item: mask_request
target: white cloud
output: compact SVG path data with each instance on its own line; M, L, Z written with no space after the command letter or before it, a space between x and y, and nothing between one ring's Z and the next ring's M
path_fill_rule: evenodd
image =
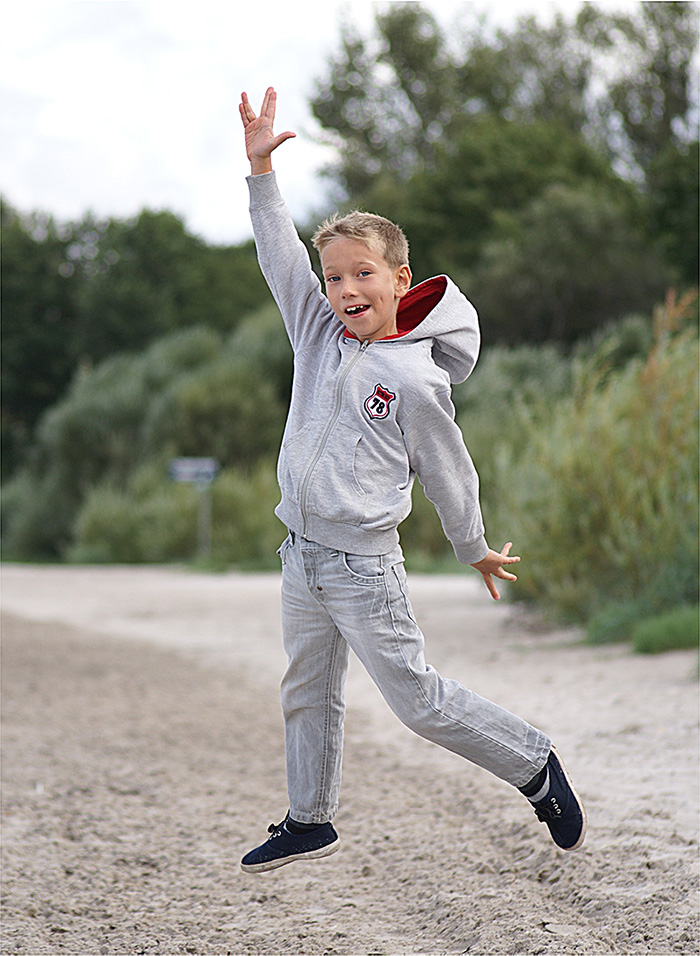
M269 83L279 90L277 129L295 129L300 135L282 148L277 163L292 212L303 219L319 201L317 171L330 155L312 139L317 133L307 103L315 78L323 74L327 56L336 48L342 11L365 28L373 21L374 4L366 0L290 0L285 5L207 0L179 2L156 0L26 0L4 5L0 43L0 188L9 201L23 210L44 208L61 219L78 218L89 209L102 216L129 216L143 207L166 207L184 216L190 229L215 242L236 242L250 235L244 177L247 171L237 106L241 89L247 89L255 106ZM503 22L535 9L542 15L559 8L568 15L579 6L578 0L514 0L479 7ZM456 10L473 5L469 0L430 0L428 5L447 21Z

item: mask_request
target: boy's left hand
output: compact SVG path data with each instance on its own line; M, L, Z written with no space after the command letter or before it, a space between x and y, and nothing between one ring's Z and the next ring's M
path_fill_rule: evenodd
M497 577L504 580L514 581L518 578L513 574L504 570L503 565L516 563L520 561L520 556L508 556L513 542L507 542L500 553L490 549L485 558L478 562L471 565L481 573L487 588L494 600L500 600L500 595L493 578Z
M273 129L276 107L277 94L273 88L269 87L266 91L259 117L253 111L246 93L242 93L239 109L245 132L246 152L251 165L251 174L257 175L272 171L271 153L280 145L288 139L296 137L294 132L287 131L275 136Z

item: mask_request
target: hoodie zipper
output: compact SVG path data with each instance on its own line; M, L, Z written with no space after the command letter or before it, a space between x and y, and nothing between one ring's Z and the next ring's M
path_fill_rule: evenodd
M363 341L358 351L349 363L342 374L338 384L334 411L325 429L321 443L311 461L303 479L300 492L300 508L303 522L302 537L306 538L307 526L307 513L306 509L308 489L312 475L326 448L332 430L340 414L344 385L351 371L363 355L369 344L369 339Z

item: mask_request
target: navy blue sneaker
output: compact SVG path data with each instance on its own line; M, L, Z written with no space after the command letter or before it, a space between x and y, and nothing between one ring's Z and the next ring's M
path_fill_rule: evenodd
M563 762L556 749L552 747L546 766L548 773L548 787L541 799L531 800L537 819L546 824L555 843L563 850L575 850L583 844L587 825L585 808L580 798L574 789Z
M252 850L244 856L241 862L241 870L251 873L258 873L274 869L297 860L320 859L331 855L340 849L340 841L337 833L330 822L325 823L313 830L303 833L292 833L286 826L287 818L279 824L271 824L268 829L271 835L266 842Z

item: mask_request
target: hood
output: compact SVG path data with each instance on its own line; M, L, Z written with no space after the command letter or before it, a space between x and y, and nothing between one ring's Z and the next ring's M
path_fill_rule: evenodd
M432 339L433 360L449 374L452 384L460 383L470 375L478 357L480 346L480 335L477 312L471 303L447 276L436 276L416 285L400 300L397 315L397 326L399 334L406 340Z

